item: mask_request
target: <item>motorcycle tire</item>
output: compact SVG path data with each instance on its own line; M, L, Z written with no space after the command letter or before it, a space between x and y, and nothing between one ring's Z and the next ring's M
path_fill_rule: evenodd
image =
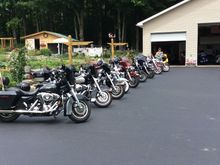
M124 86L125 94L128 93L128 92L130 88L128 81L127 83L126 81Z
M125 90L123 86L119 85L115 85L115 88L116 90L113 89L112 92L112 98L115 99L119 99L123 97L125 93Z
M150 70L148 75L147 73L148 78L150 79L154 78L155 74L154 71L151 70L151 72Z
M72 112L70 116L68 116L69 118L70 119L75 122L77 123L81 123L87 121L91 114L91 108L87 101L83 99L79 99L79 102L80 106L76 106L78 105L76 103L72 105Z
M97 92L96 95L96 101L94 103L95 105L101 108L103 108L107 107L111 104L112 100L112 96L109 92L105 91L101 92L103 93Z
M3 122L12 122L16 120L20 115L20 114L5 113L0 113L0 120Z
M134 76L131 77L132 80L129 80L129 86L132 88L136 88L138 86L140 81L138 77Z
M158 67L154 69L154 73L157 74L161 74L162 72L162 68L160 67Z
M163 66L163 72L169 72L170 68L169 64L167 63L166 62Z
M140 75L140 79L139 77L140 82L145 82L147 79L147 75L142 69L139 73Z

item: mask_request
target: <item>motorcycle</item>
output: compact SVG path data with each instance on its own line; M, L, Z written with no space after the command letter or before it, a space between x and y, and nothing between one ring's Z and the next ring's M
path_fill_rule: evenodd
M126 79L128 79L129 86L132 88L136 88L139 84L140 80L140 76L135 69L127 60L123 59L119 59L119 65L121 66L121 70L119 71L124 72L124 75Z
M144 71L142 67L139 63L142 62L142 61L135 58L133 58L133 65L137 71L140 76L140 82L145 82L147 80L148 76L148 74Z
M115 64L111 62L111 74L115 80L116 79L118 81L123 83L124 85L124 89L125 93L129 93L128 92L130 88L129 83L127 82L129 82L125 77L124 79L125 75L123 72L120 72L120 68L115 65Z
M154 68L155 69L153 69L155 74L161 74L162 72L162 66L163 66L162 62L161 62L153 56L150 58L149 59L150 64L151 63Z
M170 69L169 60L167 56L167 54L163 54L162 61L162 69L164 72L168 72Z
M111 104L112 100L112 96L110 92L106 90L102 90L99 84L98 74L94 65L88 65L90 66L81 67L80 72L80 74L75 78L76 80L76 89L79 94L84 95L87 99L88 100L95 104L96 106L101 107L107 107Z
M53 81L40 83L35 90L31 92L29 91L23 91L22 89L14 87L15 88L9 88L4 91L0 91L0 120L4 122L10 122L14 121L21 115L26 115L30 117L40 116L41 117L48 117L52 116L55 117L64 111L64 116L66 116L74 122L79 123L87 121L91 113L91 109L84 97L77 95L74 89L74 85L70 84L70 79L72 74L71 69L67 68L59 70L53 72ZM3 82L4 86L6 86L10 83L8 81Z
M103 63L102 60L100 64L99 65L100 72L99 75L99 81L100 79L99 84L105 85L104 84L108 86L111 92L113 100L114 99L119 99L123 97L125 93L125 90L124 85L125 85L124 81L121 81L115 77L112 73L111 75L111 70L109 66L107 65L109 64Z

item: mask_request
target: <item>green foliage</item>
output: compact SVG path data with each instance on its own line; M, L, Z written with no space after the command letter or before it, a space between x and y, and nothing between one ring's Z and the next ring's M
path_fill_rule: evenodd
M21 19L17 18L19 17L15 17L13 18L6 23L6 25L9 30L13 30L17 28L21 25Z
M41 55L47 56L51 56L52 54L51 50L49 49L41 49L40 52Z
M8 77L10 81L10 82L9 86L13 87L16 86L17 82L12 78L12 75L10 71L4 71L6 72L2 72L2 76L4 77ZM0 88L1 90L1 86Z
M30 56L37 56L41 55L41 54L40 50L29 50L28 52L27 50L27 55Z
M24 48L16 50L12 53L9 65L12 77L15 82L21 82L23 78L23 76L25 72L24 73L24 68L26 64L26 49Z

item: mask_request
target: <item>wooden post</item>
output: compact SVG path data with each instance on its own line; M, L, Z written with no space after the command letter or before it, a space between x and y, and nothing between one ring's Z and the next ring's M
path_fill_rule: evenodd
M111 38L111 47L112 59L114 59L114 38Z
M3 39L3 48L6 48L6 41L7 40Z
M10 41L10 49L13 49L13 39L8 40Z
M69 63L71 66L72 62L72 51L73 53L72 46L72 37L70 34L68 37L68 51Z
M1 39L1 48L3 48L3 39Z

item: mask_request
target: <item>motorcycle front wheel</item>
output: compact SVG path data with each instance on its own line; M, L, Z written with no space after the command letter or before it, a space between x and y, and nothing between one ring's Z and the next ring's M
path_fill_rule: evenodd
M140 82L145 82L146 81L148 76L147 75L142 69L139 73L140 75L140 80L139 78Z
M115 99L119 99L123 97L125 92L125 90L123 86L119 85L115 85L115 89L112 90L112 98Z
M126 80L124 87L125 93L129 93L128 92L130 88L129 84Z
M111 104L112 100L112 96L109 92L105 91L101 92L97 92L96 95L96 101L94 103L95 105L102 108L107 107Z
M169 72L170 68L169 64L167 63L166 62L163 66L163 71L165 72Z
M3 122L12 122L16 120L20 115L19 114L5 113L0 113L0 120Z
M152 79L153 77L154 79L155 74L153 70L147 71L150 73L146 75L149 77L148 78Z
M154 69L155 74L161 74L162 72L162 68L160 67L158 67Z
M134 76L132 76L130 81L129 79L129 86L132 88L136 88L139 84L140 81L138 77Z
M76 103L72 105L72 112L70 116L68 116L71 120L77 123L81 123L87 121L90 116L91 112L91 108L87 101L83 100L85 99L80 99L79 102L79 104Z

